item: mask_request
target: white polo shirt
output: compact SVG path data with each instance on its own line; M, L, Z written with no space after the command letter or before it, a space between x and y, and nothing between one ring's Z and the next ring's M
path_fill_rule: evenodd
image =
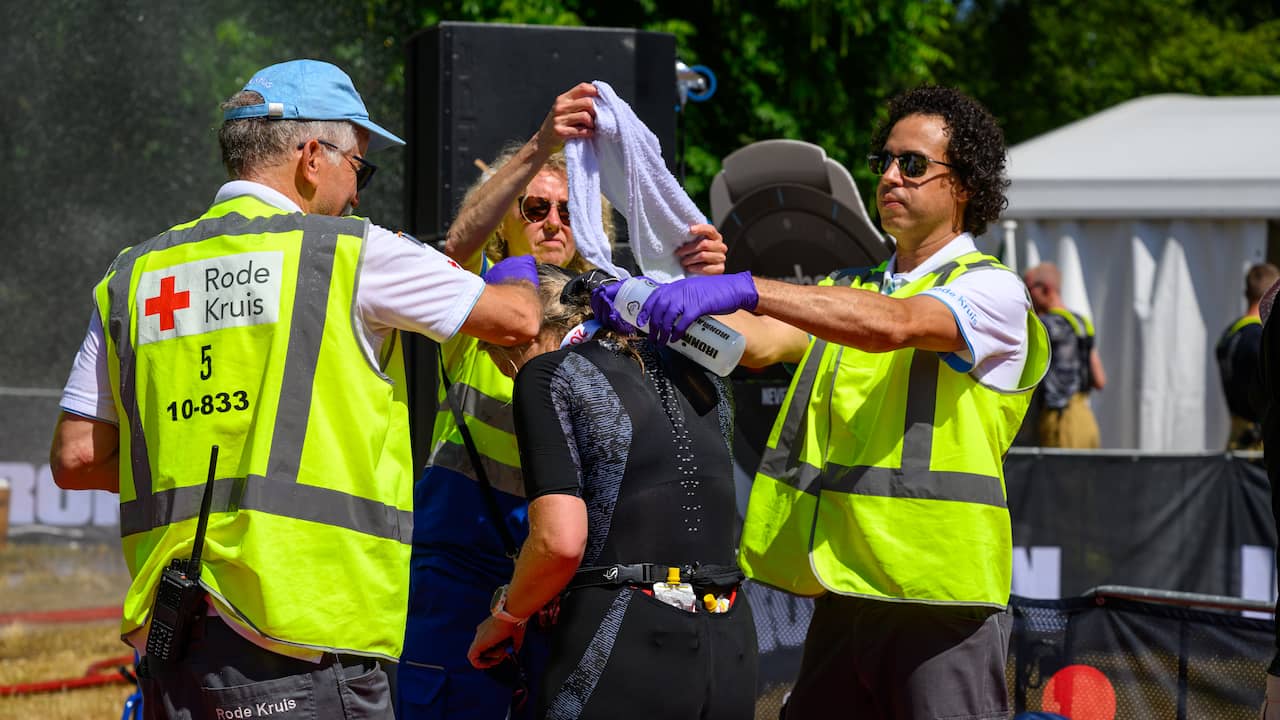
M997 268L976 268L965 273L946 285L926 290L921 295L932 297L947 305L968 348L958 352L939 353L944 362L958 372L966 372L985 385L1005 391L1016 389L1027 359L1027 315L1031 305L1024 283L1015 273ZM959 257L977 251L971 234L963 232L912 271L896 273L896 253L888 262L883 290L886 294L934 271Z
M383 342L395 328L415 332L442 342L456 334L469 315L484 288L483 280L437 251L403 235L371 224L366 239L356 292L356 318L364 352L373 366L377 366ZM100 319L96 311L91 317L87 334L75 359L60 403L63 410L92 419L118 424L104 353L105 341ZM223 184L215 197L214 204L247 194L282 210L301 212L297 204L275 189L255 182L239 180Z
M417 332L440 342L449 339L461 328L484 288L483 280L437 251L410 238L370 224L357 282L355 319L360 330L362 349L375 368L385 339L395 329ZM91 317L87 334L75 359L60 404L66 412L119 425L110 385L103 328L96 311ZM246 194L285 211L302 212L294 202L273 188L250 181L231 181L220 187L213 204ZM247 640L272 652L312 662L322 659L320 652L274 642L230 619L234 614L219 611L211 596L209 615L222 615L229 626ZM147 626L134 631L127 639L140 652L144 651Z

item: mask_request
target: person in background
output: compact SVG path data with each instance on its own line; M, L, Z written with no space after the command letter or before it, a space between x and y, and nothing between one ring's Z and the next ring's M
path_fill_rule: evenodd
M372 122L349 77L333 64L296 59L261 69L226 104L218 139L229 176L206 213L121 252L94 291L95 311L64 391L50 454L53 477L61 488L118 491L123 548L133 580L123 603L122 636L144 655L137 671L147 718L223 719L253 711L292 716L360 719L393 717L388 677L375 661L398 659L404 634L413 482L401 331L419 332L442 342L461 332L500 344L524 343L538 331L537 297L525 286L491 287L418 241L346 213L355 208L375 168L366 155L404 141ZM190 559L207 474L214 484L197 590L190 594L189 637L167 643L172 618L154 598L170 561Z
M891 100L887 120L874 135L868 167L880 177L875 198L882 226L896 241L896 253L879 267L839 270L816 286L796 286L743 273L680 280L654 290L637 317L661 344L680 337L699 315L720 315L748 338L744 365L801 361L754 480L737 559L749 578L798 594L816 597L797 681L783 713L787 720L841 716L890 720L1005 719L1009 713L1005 666L1011 622L1007 608L1011 587L1011 524L1003 480L1003 460L1047 365L1048 341L1019 276L973 244L1006 206L1005 143L998 123L980 103L954 89L923 86ZM607 285L597 291L598 301L612 302Z
M528 533L527 510L511 405L512 381L470 337L460 336L441 344L438 404L429 463L415 487L415 518L408 625L398 687L399 720L426 718L503 719L516 696L516 718L537 705L520 690L540 668L537 643L530 643L516 665L514 659L484 673L466 659L473 629L487 616L492 592L511 577L513 555ZM593 135L596 86L583 82L556 98L535 136L501 154L466 196L447 237L445 252L469 271L488 277L492 264L507 258L526 258L580 272L591 266L577 249L568 204L568 180L562 148L565 140ZM727 249L713 225L692 225L689 241L676 251L687 273L722 273ZM475 445L490 488L482 486L461 434L455 411L462 417Z
M1096 348L1094 328L1089 319L1066 308L1061 299L1061 275L1055 264L1046 262L1026 270L1024 279L1034 307L1050 338L1051 357L1049 370L1040 386L1040 409L1038 425L1039 444L1044 447L1090 449L1100 447L1100 437L1096 419L1089 404L1088 394L1094 390L1102 390L1106 383L1105 372Z
M1259 406L1262 396L1259 360L1262 338L1262 322L1260 316L1259 305L1264 293L1280 278L1280 269L1269 263L1251 266L1246 274L1244 295L1248 306L1244 315L1233 322L1224 332L1217 343L1215 349L1223 391L1231 416L1231 422L1227 445L1228 450L1263 450Z
M603 332L591 335L590 281L545 264L537 267L537 282L544 309L543 328L534 342L511 348L489 347L497 365L515 377L515 416L531 529L509 582L496 594L491 616L478 627L468 657L479 668L503 661L509 643L521 644L526 622L538 623L529 633L547 635L550 653L535 717L615 720L665 718L740 720L754 715L757 648L754 623L735 558L736 510L732 460L733 414L729 383L675 352L644 339Z

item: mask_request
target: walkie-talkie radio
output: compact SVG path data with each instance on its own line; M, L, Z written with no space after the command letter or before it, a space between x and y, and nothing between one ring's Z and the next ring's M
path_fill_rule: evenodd
M210 509L212 490L215 478L218 445L212 446L207 482L204 489L191 560L176 558L163 570L153 605L151 626L146 645L146 655L149 662L160 664L179 662L185 653L192 623L204 612L205 592L199 583L202 550Z

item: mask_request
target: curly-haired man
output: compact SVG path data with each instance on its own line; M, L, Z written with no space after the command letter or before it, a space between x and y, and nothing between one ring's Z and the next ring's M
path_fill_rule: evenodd
M851 718L1007 718L1008 702L1004 673L1010 622L1006 609L1011 585L1011 531L1002 473L1003 459L1048 363L1047 339L1019 277L973 244L1005 206L1005 144L997 122L978 102L950 88L926 87L907 92L890 102L888 122L875 134L868 165L880 178L875 196L881 224L896 241L896 253L879 267L836 271L817 287L802 287L741 274L683 280L655 290L637 318L660 340L672 340L700 315L738 312L728 320L749 337L744 363L801 362L755 479L739 552L739 564L755 580L817 599L799 677L786 708L786 719L826 717L834 706Z

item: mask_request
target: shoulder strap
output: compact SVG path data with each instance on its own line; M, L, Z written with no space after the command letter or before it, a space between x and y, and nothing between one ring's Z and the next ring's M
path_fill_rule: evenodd
M960 275L971 270L989 267L1014 272L1003 265L995 258L979 252L972 252L964 255L942 266L935 271L936 275L933 287L938 287L944 285Z
M1083 316L1077 314L1065 308L1051 308L1049 313L1063 318L1071 327L1074 334L1079 338L1084 338L1092 336L1091 325L1085 326Z
M441 353L437 353L441 380L445 388L445 401L449 406L474 469L484 502L491 521L500 535L507 557L513 560L518 556L519 550L501 512L477 448L467 426L464 415L454 402L449 402L449 391L451 386Z
M1227 331L1226 335L1233 335L1247 327L1254 324L1261 324L1261 318L1251 315L1245 315L1233 323Z
M1093 339L1095 331L1091 321L1088 317L1073 311L1072 314L1077 320L1083 331L1083 335Z
M850 286L855 282L879 286L882 284L887 264L887 260L878 266L870 267L845 268L834 271L828 276L836 286Z

